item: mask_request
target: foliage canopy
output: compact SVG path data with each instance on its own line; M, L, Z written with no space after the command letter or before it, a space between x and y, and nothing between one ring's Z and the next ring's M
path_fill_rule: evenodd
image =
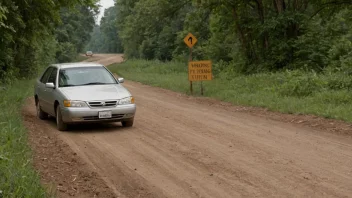
M195 59L211 59L215 62L223 62L229 65L228 69L246 73L265 71L275 71L285 69L304 69L321 71L330 66L336 69L342 67L346 69L350 67L352 34L351 30L352 24L352 1L340 0L224 0L182 0L178 1L168 0L116 0L116 21L118 32L126 57L133 58L168 60L174 59L187 61L188 48L183 44L183 38L188 32L192 32L198 39L198 43L193 49Z
M90 39L90 33L94 24L94 16L97 11L96 0L59 0L55 1L47 0L34 0L30 1L16 0L2 0L0 3L0 82L4 83L9 82L14 78L31 77L36 74L40 68L56 61L71 61L83 48Z

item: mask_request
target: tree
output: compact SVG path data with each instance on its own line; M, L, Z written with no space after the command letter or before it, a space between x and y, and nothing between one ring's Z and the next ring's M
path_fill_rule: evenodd
M117 12L112 12L108 21L117 21L117 33L108 36L113 39L113 35L118 35L127 58L157 59L166 61L172 59L187 60L188 49L183 42L183 38L191 31L198 39L198 43L193 49L193 58L198 59L206 59L210 58L215 62L226 62L236 70L245 73L250 73L264 71L275 71L285 69L312 69L318 71L322 71L343 57L341 64L348 62L350 53L346 53L350 47L347 43L352 40L347 31L329 30L330 24L340 26L338 22L342 18L337 16L343 13L347 18L351 12L352 0L325 0L321 1L315 0L310 1L306 0L182 0L178 1L166 0L116 0L115 8ZM345 29L351 28L351 24L344 21ZM115 15L115 20L111 15Z
M101 32L100 27L99 25L95 25L91 34L91 38L86 47L87 52L88 51L92 51L96 53L104 53L102 45L103 47L104 45L104 38Z
M104 15L101 20L101 24L100 27L104 41L103 47L104 45L103 51L109 53L122 53L123 51L117 28L116 20L117 16L117 10L115 6L109 8L105 10Z
M94 18L96 11L91 9L87 6L80 5L73 8L64 8L60 10L61 21L60 25L56 27L55 33L58 44L58 50L56 53L56 58L58 62L69 62L74 60L78 53L82 53L84 50L91 37L91 33L93 30L95 22Z
M18 77L30 77L37 73L39 67L43 67L49 61L41 52L54 58L55 52L49 52L41 50L44 48L55 50L55 48L51 46L56 42L53 38L56 25L58 25L60 21L60 12L62 8L73 8L78 4L87 6L90 9L94 9L97 0L73 0L69 1L63 0L54 1L46 0L34 0L30 1L14 0L2 0L0 4L0 82L10 82L11 79ZM43 61L39 59L43 57ZM46 42L53 42L49 44Z
M123 51L121 40L120 40L116 22L118 16L117 15L117 10L115 6L114 6L105 10L104 15L101 20L100 26L95 26L94 30L92 34L92 38L88 44L86 48L88 51L88 49L98 53L122 53Z
M143 1L129 0L117 0L118 18L117 23L120 37L122 41L126 57L136 57L148 59L158 58L164 60L170 60L172 57L172 53L176 46L175 44L177 37L177 33L183 29L183 24L180 22L184 19L185 14L188 10L187 8L191 6L191 1L187 0L179 1L164 0L160 1L156 0L147 0Z

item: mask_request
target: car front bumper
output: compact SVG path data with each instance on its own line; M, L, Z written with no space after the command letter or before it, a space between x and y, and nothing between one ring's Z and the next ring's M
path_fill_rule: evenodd
M82 108L64 107L61 108L62 116L62 120L66 123L74 123L95 122L114 122L125 121L133 119L135 115L136 111L136 105L134 104L130 104L128 105L119 105L115 107L109 108L94 108L86 107ZM104 111L111 111L112 117L110 118L99 118L99 112L103 112Z

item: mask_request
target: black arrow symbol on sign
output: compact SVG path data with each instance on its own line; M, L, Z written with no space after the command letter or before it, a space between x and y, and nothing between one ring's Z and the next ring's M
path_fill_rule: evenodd
M193 38L191 37L190 36L188 40L192 45L192 42Z

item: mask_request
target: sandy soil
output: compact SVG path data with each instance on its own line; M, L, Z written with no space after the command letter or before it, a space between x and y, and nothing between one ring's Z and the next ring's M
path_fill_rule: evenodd
M240 107L205 98L197 98L129 81L124 84L136 98L137 110L135 125L131 128L122 128L119 123L111 124L75 126L68 132L57 132L54 120L42 121L35 117L35 108L33 99L29 99L23 111L24 119L30 131L30 141L34 150L34 161L43 179L43 183L52 183L59 189L65 187L65 190L59 191L60 198L72 195L80 197L184 197L346 197L352 197L352 138L351 126L346 123L309 116L290 115L268 112L263 109ZM100 62L106 65L122 61L121 55L96 55L92 61ZM81 183L73 182L72 175L79 176L76 180Z

